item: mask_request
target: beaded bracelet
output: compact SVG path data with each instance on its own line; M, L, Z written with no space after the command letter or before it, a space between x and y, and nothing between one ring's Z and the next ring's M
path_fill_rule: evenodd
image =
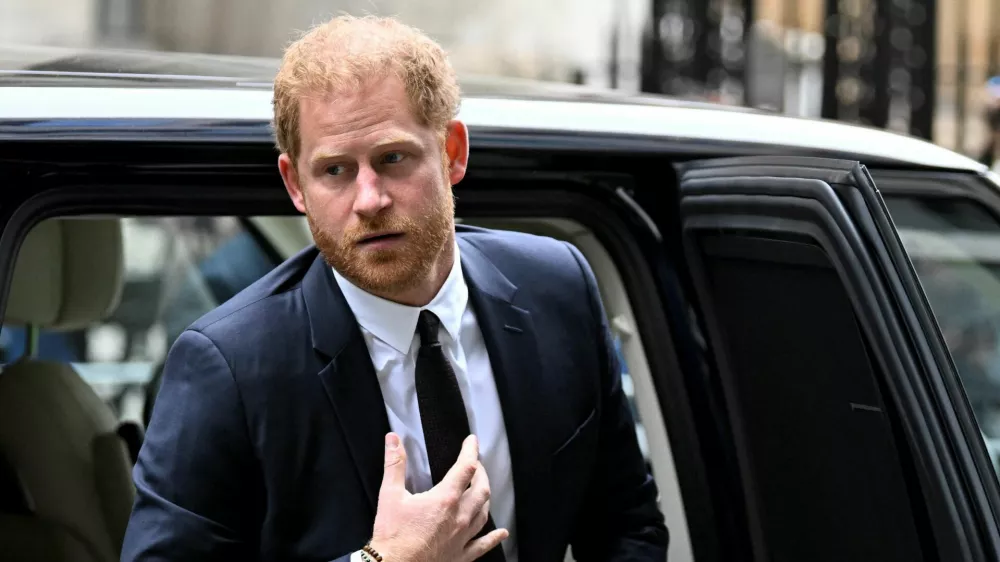
M372 561L375 562L383 562L383 558L370 544L366 544L362 549L362 554L363 558L367 558L366 562Z

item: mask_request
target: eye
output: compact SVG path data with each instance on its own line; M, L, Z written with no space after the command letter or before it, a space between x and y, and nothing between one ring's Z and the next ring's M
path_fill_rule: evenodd
M341 165L334 165L327 167L326 172L329 175L334 176L338 176L342 174L346 171L345 167Z
M405 157L404 153L398 152L391 152L384 155L382 159L383 163L389 164L393 164L401 162Z

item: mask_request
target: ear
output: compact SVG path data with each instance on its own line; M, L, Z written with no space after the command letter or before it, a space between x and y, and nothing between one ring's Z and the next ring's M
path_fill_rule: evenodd
M287 153L283 153L279 156L278 163L279 171L287 191L294 205L299 212L306 213L306 208L302 187L299 182L299 177L294 164Z
M450 183L454 185L460 182L464 177L468 166L469 156L469 141L468 130L465 124L458 120L453 120L448 124L446 133L445 148L449 166L448 170Z

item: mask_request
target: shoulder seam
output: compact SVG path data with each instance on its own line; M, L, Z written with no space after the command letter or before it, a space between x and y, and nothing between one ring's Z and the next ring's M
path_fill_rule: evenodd
M234 315L248 308L264 301L270 298L291 293L292 292L300 289L297 287L291 290L280 293L273 293L265 295L246 304L235 310L231 311L223 316L214 320L198 329L197 330L193 329L191 330L201 333L202 330L206 330L218 323L229 318Z
M562 241L564 246L571 256L578 267L583 283L588 306L590 313L593 318L599 318L598 310L594 309L594 300L600 298L599 294L597 295L592 294L591 285L587 269L581 261L582 255L577 248L567 241Z

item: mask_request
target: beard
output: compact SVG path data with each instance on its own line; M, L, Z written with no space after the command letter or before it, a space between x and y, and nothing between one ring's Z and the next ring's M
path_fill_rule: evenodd
M412 218L388 212L369 219L359 217L359 222L350 227L338 238L319 225L307 208L307 220L315 243L329 266L364 291L380 295L398 293L415 287L427 278L454 230L454 200L449 188L444 187L425 213ZM368 236L383 231L403 232L402 244L386 249L367 249L359 246L358 242Z

